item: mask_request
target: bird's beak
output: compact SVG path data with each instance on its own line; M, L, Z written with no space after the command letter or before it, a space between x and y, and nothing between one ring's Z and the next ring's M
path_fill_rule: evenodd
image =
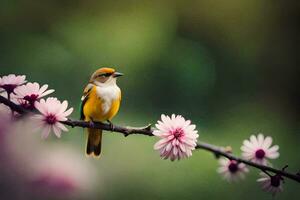
M113 77L119 77L125 75L123 73L115 72L113 73Z

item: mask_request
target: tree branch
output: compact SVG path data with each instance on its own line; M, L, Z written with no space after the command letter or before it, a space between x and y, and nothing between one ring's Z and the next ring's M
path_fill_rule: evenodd
M215 146L207 143L202 142L198 142L196 148L197 149L203 149L211 152L218 156L222 156L227 158L231 160L235 160L240 163L243 163L249 166L259 169L263 171L273 172L273 173L281 175L281 176L289 178L300 183L300 176L297 174L295 174L289 173L284 170L286 167L280 170L281 169L278 169L267 166L262 165L249 161L233 155L233 154L226 152L227 151L223 149L225 148Z
M294 174L286 172L284 168L282 170L258 164L244 159L233 155L225 148L216 146L203 142L198 142L196 148L197 149L202 149L210 152L217 156L217 157L222 156L232 160L236 160L237 162L245 164L261 170L265 172L271 172L277 174L295 181L300 183L300 174ZM153 136L153 129L151 129L151 124L144 127L125 127L107 124L99 122L96 122L92 125L88 122L77 120L68 119L67 121L62 121L63 124L73 127L92 128L105 130L109 131L122 133L125 137L129 135L136 134L144 135L149 136ZM6 98L0 95L0 102L11 108L12 110L24 115L32 112L23 108L23 107L12 102Z
M25 109L21 106L16 104L4 97L0 95L0 102L4 104L9 107L10 107L10 109L19 113L20 114L25 114L29 113L29 111Z
M154 136L152 133L151 124L148 125L144 127L128 127L130 126L125 127L114 125L113 124L113 128L110 124L107 124L99 122L94 122L94 124L92 125L88 122L77 120L68 119L67 121L60 122L68 126L75 127L92 128L105 130L109 131L122 133L126 138L128 135L137 134L145 135L150 136Z

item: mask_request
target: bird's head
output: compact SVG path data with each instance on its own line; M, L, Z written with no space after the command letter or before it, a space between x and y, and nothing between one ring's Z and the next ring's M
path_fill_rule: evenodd
M97 70L92 74L92 75L90 79L90 83L92 83L99 86L102 86L116 84L116 81L117 77L121 76L124 74L115 71L115 69L111 68L101 68Z

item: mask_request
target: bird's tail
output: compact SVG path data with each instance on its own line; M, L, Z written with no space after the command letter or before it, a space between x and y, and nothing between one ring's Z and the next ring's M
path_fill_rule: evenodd
M94 154L95 157L99 157L101 153L102 134L102 130L98 129L87 128L88 134L88 136L86 148L86 153L89 157L90 156Z

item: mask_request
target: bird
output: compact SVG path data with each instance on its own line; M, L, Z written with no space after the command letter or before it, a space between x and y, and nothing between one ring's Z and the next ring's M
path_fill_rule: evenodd
M80 115L80 119L90 123L90 127L86 129L88 134L86 145L86 156L93 156L99 158L101 153L102 135L102 130L93 128L94 122L103 122L107 121L113 129L113 125L111 121L118 112L120 107L121 99L121 90L117 84L117 78L124 75L122 73L114 71L116 70L108 67L104 67L98 69L92 74L88 83L84 89L82 99L81 97Z

